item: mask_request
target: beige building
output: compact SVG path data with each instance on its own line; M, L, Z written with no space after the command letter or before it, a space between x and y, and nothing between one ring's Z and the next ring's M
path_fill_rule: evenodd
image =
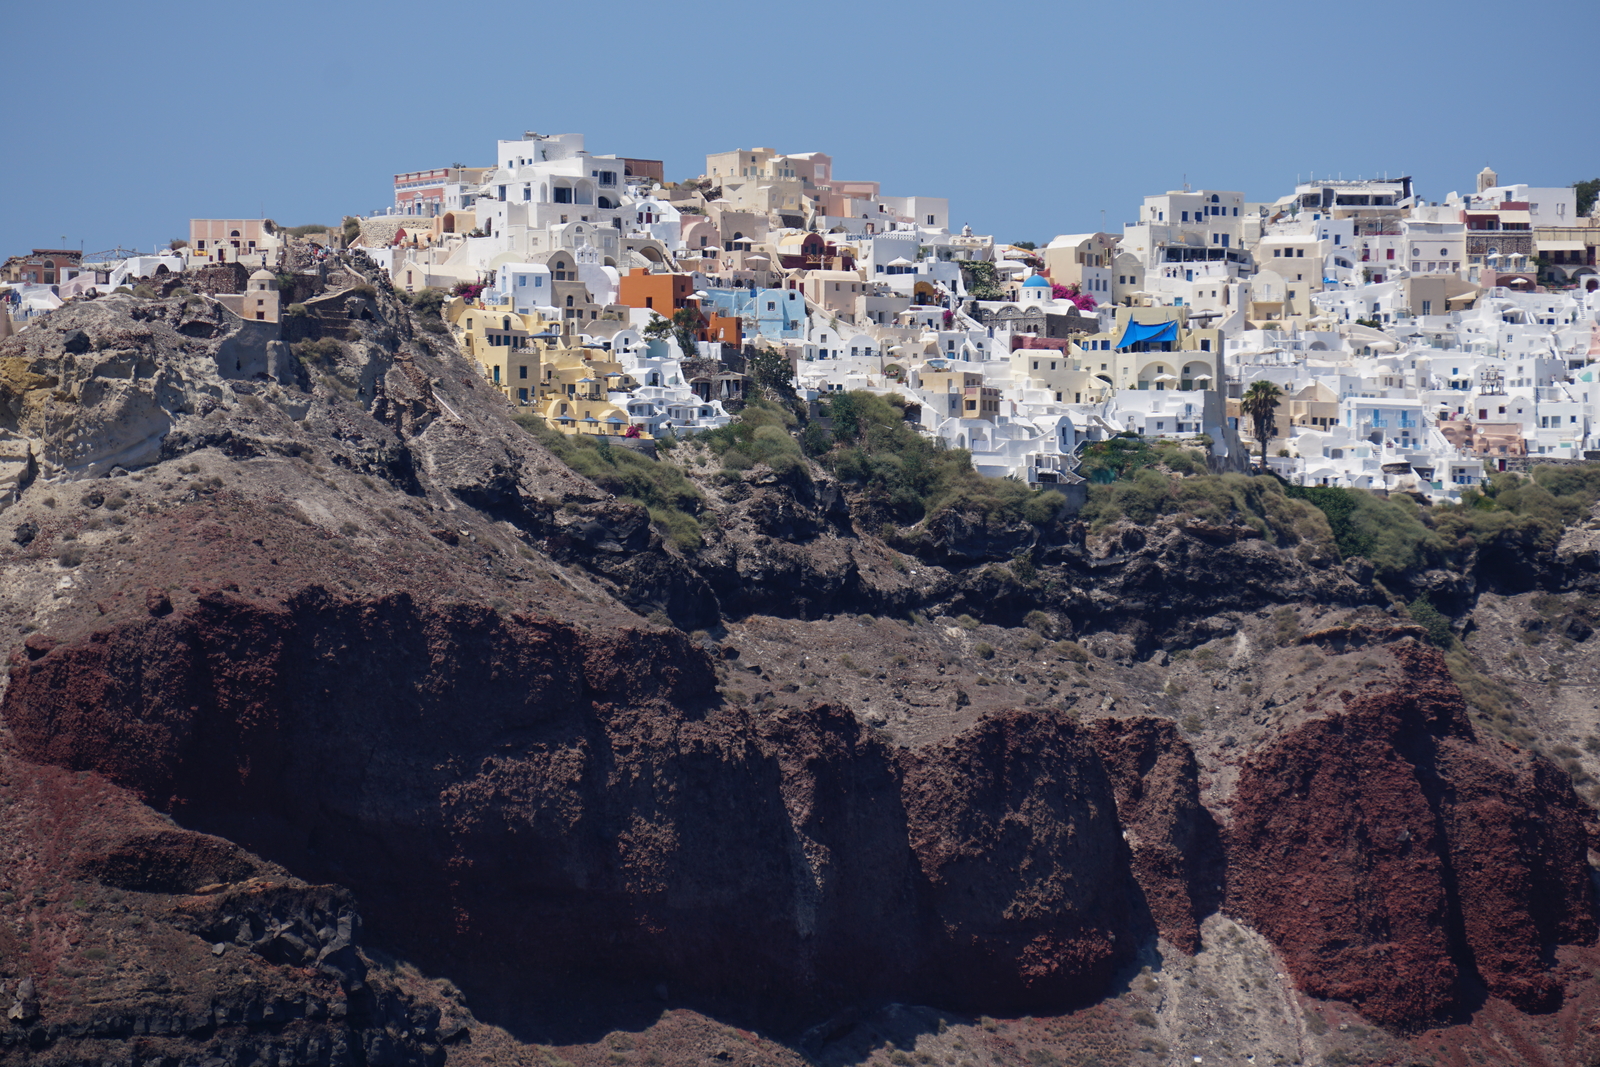
M618 361L595 358L595 350L572 346L570 334L562 344L545 350L540 397L535 409L548 426L568 434L621 435L630 424L630 415L626 408L608 400L609 391L637 389L639 384L624 372Z
M236 262L241 256L254 254L276 246L262 219L190 219L189 243L190 255L218 262Z
M1293 281L1289 279L1306 272L1298 271L1287 278L1276 269L1260 269L1248 282L1249 299L1244 309L1248 320L1259 328L1268 323L1282 323L1293 319L1303 321L1318 313L1311 299L1313 289L1305 280ZM1319 277L1315 291L1322 291Z
M1221 335L1214 327L1191 327L1188 307L1157 306L1153 307L1118 307L1114 327L1110 332L1083 335L1074 339L1071 352L1089 376L1086 388L1156 390L1217 389L1221 383L1220 365ZM1170 338L1141 341L1117 348L1128 336L1129 324L1150 328L1171 323Z
M1268 446L1270 450L1275 442L1288 442L1297 430L1325 431L1338 424L1340 407L1337 394L1319 382L1312 382L1293 395L1283 398L1274 413L1273 425ZM1243 414L1240 398L1227 398L1226 413L1249 439L1254 441L1254 421ZM1253 448L1258 451L1261 443L1256 440Z
M1106 384L1084 368L1084 359L1069 350L1041 349L1017 349L1010 354L1013 380L1025 383L1024 387L1051 392L1058 403L1087 403L1100 399Z
M276 275L262 268L250 275L245 294L220 294L215 298L243 319L278 323L280 317L281 297Z
M846 317L854 321L858 308L858 303L868 290L866 284L855 271L812 270L806 272L801 283L802 289L808 301L828 312Z
M931 399L937 416L941 418L967 418L994 422L999 413L1000 389L985 386L983 374L950 368L945 360L937 358L913 369L913 384ZM941 396L944 404L938 403Z
M1105 233L1091 233L1059 236L1038 253L1042 259L1046 273L1054 284L1067 286L1077 285L1081 291L1095 297L1097 301L1108 303L1114 300L1113 291L1100 291L1095 286L1112 268L1119 236Z

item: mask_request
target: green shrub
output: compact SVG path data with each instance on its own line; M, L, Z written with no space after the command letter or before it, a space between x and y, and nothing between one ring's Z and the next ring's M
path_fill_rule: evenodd
M1430 642L1442 649L1449 648L1453 638L1449 618L1437 610L1425 595L1420 595L1406 607L1411 619L1427 629Z
M1334 538L1326 518L1306 502L1292 498L1279 479L1235 474L1174 477L1148 467L1136 470L1130 478L1107 484L1090 484L1088 500L1080 515L1096 531L1122 519L1145 525L1162 515L1186 515L1196 520L1219 525L1241 523L1260 531L1269 543L1286 546L1307 543L1318 552L1334 553Z
M308 367L330 367L343 354L344 346L339 340L331 338L294 342L292 350L301 363Z
M1017 581L1025 585L1032 585L1038 578L1038 570L1033 562L1031 549L1020 553L1015 556L1010 565L1010 570Z
M1055 619L1044 611L1032 610L1024 618L1024 625L1045 637L1049 637L1054 634L1056 627Z
M657 530L683 550L694 550L702 544L702 529L696 517L704 503L700 493L675 464L653 459L600 438L586 435L567 435L548 428L538 416L527 414L514 416L516 423L534 436L562 462L597 485L618 496L646 507Z
M410 300L411 305L418 314L425 318L439 318L440 312L447 295L443 290L432 288L425 288L411 295Z
M980 642L974 647L974 651L980 658L989 659L993 658L995 651L994 647L986 642Z
M887 506L902 523L915 523L946 510L972 511L1001 520L1022 520L1039 525L1054 520L1066 502L1055 490L1034 491L1016 480L986 477L974 470L967 450L947 448L941 441L924 435L905 421L905 401L900 397L853 391L831 395L827 401L827 415L834 421L831 438L817 426L808 427L803 436L806 452L814 456L840 480L860 487L872 501Z
M1074 641L1062 640L1055 645L1056 652L1063 657L1075 663L1082 664L1087 663L1091 657L1089 652L1081 645Z
M1093 484L1108 484L1117 480L1131 478L1139 471L1160 466L1173 473L1181 475L1204 474L1208 470L1204 453L1192 450L1175 441L1164 439L1148 439L1131 432L1124 432L1106 440L1089 443L1082 451L1079 473Z
M757 399L746 404L737 419L725 426L686 436L685 440L698 441L722 459L724 467L738 471L750 469L764 463L781 475L794 472L807 477L802 459L802 446L791 434L798 421L793 412L776 402Z

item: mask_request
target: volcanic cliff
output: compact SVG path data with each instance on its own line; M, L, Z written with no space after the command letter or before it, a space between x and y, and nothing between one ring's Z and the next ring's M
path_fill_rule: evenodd
M1165 519L1094 536L1068 515L1040 526L947 514L913 553L884 543L848 491L819 469L800 481L762 475L715 493L703 548L665 543L643 509L578 478L523 431L434 320L413 310L357 258L330 343L295 348L200 295L75 301L0 347L0 420L16 488L6 513L0 627L10 651L0 719L1 1063L880 1062L1164 1063L1180 1052L1214 1062L1586 1062L1598 1052L1592 814L1567 767L1490 733L1421 629L1397 620L1361 565L1268 542L1252 530ZM1560 623L1576 678L1598 565L1589 533L1578 531L1516 588L1474 585L1486 634L1532 616L1531 595ZM1550 739L1600 730L1568 693ZM1027 582L1005 566L1021 548L1041 574Z

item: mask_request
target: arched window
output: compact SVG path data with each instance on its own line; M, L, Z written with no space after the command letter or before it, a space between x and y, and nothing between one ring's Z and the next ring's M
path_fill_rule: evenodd
M574 306L574 298L571 294L566 297L566 306L570 308Z

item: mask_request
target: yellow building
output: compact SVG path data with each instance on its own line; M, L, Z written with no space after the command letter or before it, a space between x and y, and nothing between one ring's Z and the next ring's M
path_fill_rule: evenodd
M443 310L463 351L479 364L483 376L514 404L542 417L551 428L568 433L623 435L630 423L628 409L607 399L610 391L632 391L639 386L605 350L583 346L568 325L533 314L519 315L509 305L478 305L457 297Z
M1221 385L1220 362L1221 338L1218 329L1191 327L1187 307L1118 307L1112 331L1074 337L1070 353L1089 377L1090 386L1101 389L1177 390L1214 389ZM1149 334L1148 339L1129 341L1135 334ZM1152 328L1170 325L1171 329L1152 332Z
M546 350L537 411L551 427L565 433L621 435L631 423L627 408L608 399L608 392L638 389L638 383L624 372L617 361L599 356L607 354L600 350L567 344L571 338L563 338L563 344Z
M518 406L530 406L537 402L545 345L561 337L561 325L547 321L537 314L518 315L510 304L488 305L470 304L458 296L444 310L446 320L452 324L459 345L468 356L478 362L484 377Z

